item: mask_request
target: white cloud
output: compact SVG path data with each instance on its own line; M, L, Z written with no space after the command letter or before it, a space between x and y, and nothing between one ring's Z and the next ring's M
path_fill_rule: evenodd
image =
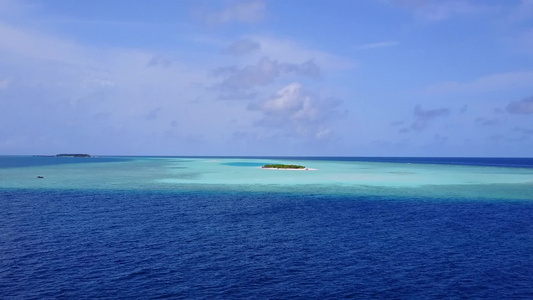
M0 90L5 89L9 86L10 82L8 79L2 79L4 80L0 80Z
M231 45L224 49L224 53L230 54L232 55L239 56L249 54L260 50L261 46L258 42L248 38L246 38L233 42Z
M399 43L395 41L385 41L381 42L371 43L361 45L356 48L362 50L371 49L387 48L390 47L397 46Z
M157 66L167 67L170 66L172 64L172 60L162 55L156 55L148 62L147 66L152 66L150 67Z
M475 123L482 126L492 126L497 125L500 123L500 119L496 118L489 119L481 117L477 117L479 118L476 118Z
M223 24L233 22L254 23L261 22L264 18L266 14L266 3L261 0L252 0L254 1L239 2L219 11L208 13L205 17L208 23L215 24Z
M517 50L520 52L524 52L529 54L533 54L533 28L529 29L519 33L519 36L516 38L515 45L517 45Z
M259 111L263 114L263 118L258 122L258 125L274 129L278 128L291 131L299 136L315 138L324 138L333 134L327 124L335 118L339 116L338 107L341 102L330 99L322 99L312 95L304 91L303 86L299 83L291 83L276 92L272 97L258 103L254 103L250 104L249 109Z
M38 7L39 3L27 1L15 0L0 0L0 15L4 19L16 19L22 17L22 18L27 17L27 14Z
M300 111L303 107L305 103L309 101L309 98L302 95L301 91L302 87L300 83L292 83L287 86L276 92L275 97L265 101L259 106L263 112L268 114L283 115L291 115Z
M198 98L207 99L215 97L204 88L214 83L209 77L207 64L202 62L181 60L179 55L170 57L145 50L116 48L99 49L51 34L0 23L0 63L3 75L7 79L0 78L0 90L8 89L10 98L17 101L0 101L0 126L5 133L5 138L19 145L10 145L11 149L23 149L25 141L36 141L27 147L35 149L45 149L83 142L85 146L122 151L120 144L130 144L145 139L167 143L160 133L171 130L174 136L200 135L215 123L221 122L221 117L213 112L221 109L221 104L200 108L190 101ZM47 134L55 144L38 139ZM213 117L200 120L196 116L209 113ZM144 153L151 153L145 144ZM179 125L172 128L172 121ZM20 140L11 138L20 135ZM122 153L135 153L130 150Z
M460 15L481 13L487 11L490 7L486 5L477 3L469 0L391 0L393 4L408 8L412 11L416 18L426 21L441 21Z
M533 114L533 96L527 98L525 98L519 101L512 102L508 104L506 108L507 112L514 114Z
M447 108L434 109L430 110L424 110L420 105L416 105L413 111L414 120L412 124L411 124L409 128L403 128L398 131L402 133L411 131L411 129L417 131L421 131L427 128L429 124L429 122L436 118L441 117L448 116L450 112Z
M290 63L298 63L302 61L302 59L313 60L324 69L333 71L336 70L345 70L354 68L357 64L354 60L336 55L331 53L309 48L293 40L263 36L254 36L253 39L261 44L261 54L265 56L277 58L276 59Z
M90 57L85 49L74 43L52 36L48 36L44 34L16 28L0 22L0 50L15 54L18 56L23 56L27 58L49 60L67 63L82 63L86 64L86 60Z
M514 23L518 23L527 21L532 18L533 18L533 0L522 0L520 3L507 17L508 22Z
M271 60L267 57L263 57L254 65L249 65L242 68L230 67L220 68L214 71L215 76L224 78L222 82L219 86L225 95L221 98L231 98L231 95L238 94L243 94L244 90L259 86L263 86L271 83L280 76L290 74L307 77L316 78L320 76L320 68L311 60L305 62L300 64L280 63L275 60Z
M442 82L424 89L425 92L432 93L468 92L486 92L511 89L530 88L533 86L533 71L520 71L518 72L511 72L495 74L482 77L469 82L464 82L452 81Z

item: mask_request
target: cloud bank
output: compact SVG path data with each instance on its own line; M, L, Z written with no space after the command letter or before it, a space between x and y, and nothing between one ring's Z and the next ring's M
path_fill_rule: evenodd
M507 105L506 110L508 113L515 114L527 114L525 115L533 114L533 96L527 98L525 98L519 101L512 102Z
M218 84L218 88L222 91L221 99L231 99L232 97L238 99L238 95L249 93L250 89L259 86L264 86L273 83L278 77L289 75L301 76L313 78L319 78L321 70L313 60L309 60L300 64L285 63L281 63L275 60L272 60L267 57L263 57L254 65L250 65L240 68L234 66L221 68L214 70L213 74L217 77L223 77L222 83Z
M262 45L258 42L251 39L246 38L234 42L222 51L225 53L237 56L241 56L253 53L260 50L261 46Z
M430 122L435 119L441 117L445 117L450 115L450 111L448 108L444 108L428 110L424 110L421 105L417 104L413 110L413 114L414 120L409 127L403 128L399 130L400 133L404 133L408 132L412 130L419 132L424 130L428 128ZM403 122L396 122L391 125L399 125L403 124Z
M259 126L290 130L297 135L308 137L314 139L324 139L330 137L331 131L328 125L332 120L339 116L338 108L341 102L331 99L322 99L306 92L300 83L292 83L277 91L272 97L259 102L250 104L248 108L253 111L258 111L262 113L262 118L256 124Z

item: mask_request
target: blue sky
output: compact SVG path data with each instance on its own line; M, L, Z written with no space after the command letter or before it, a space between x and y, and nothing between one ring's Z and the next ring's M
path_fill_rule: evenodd
M520 156L531 157L533 153L533 0L382 0L290 1L256 0L182 1L164 0L140 1L0 0L0 154L51 154L69 152L108 155L285 155L350 156Z

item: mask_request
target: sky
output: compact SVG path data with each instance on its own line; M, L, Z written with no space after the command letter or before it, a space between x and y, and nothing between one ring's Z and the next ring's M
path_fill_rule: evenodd
M73 1L67 0L0 0L0 155L78 153L98 155L242 156L396 156L533 157L533 0L290 0L179 0L112 0Z

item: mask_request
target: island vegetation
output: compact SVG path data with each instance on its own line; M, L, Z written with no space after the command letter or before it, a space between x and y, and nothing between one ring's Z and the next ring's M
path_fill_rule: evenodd
M299 165L294 165L288 164L290 165L284 164L267 164L262 167L262 168L277 169L304 169L307 167Z
M92 156L88 154L57 154L56 157L78 157L89 158Z

